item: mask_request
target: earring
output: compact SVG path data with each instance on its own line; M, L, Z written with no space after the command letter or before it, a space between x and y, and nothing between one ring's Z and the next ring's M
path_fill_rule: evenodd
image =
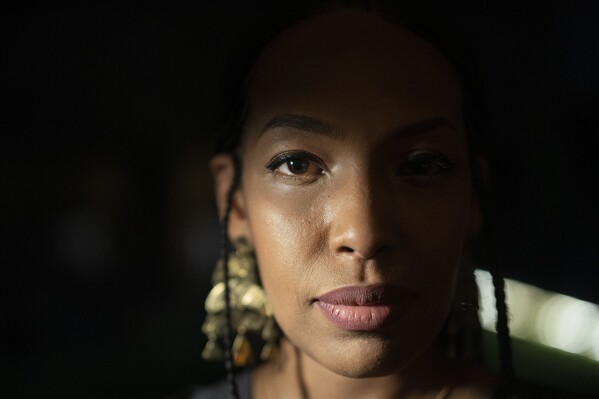
M254 348L261 348L260 359L264 361L274 358L278 355L278 344L280 333L264 291L259 282L257 273L255 256L246 239L242 238L236 241L234 251L229 254L228 261L228 281L230 296L230 303L231 326L235 334L231 350L234 364L239 367L251 364L255 361L254 354ZM224 352L221 345L227 324L225 309L225 275L224 264L221 258L217 263L212 278L213 287L204 303L207 315L202 327L202 332L207 336L208 341L202 353L204 359L210 361L224 361Z
M451 358L471 359L477 357L480 352L481 339L480 324L478 316L479 305L478 304L478 288L476 282L472 265L468 264L462 264L458 276L456 288L456 296L449 316L445 326L445 331L447 335L447 355Z

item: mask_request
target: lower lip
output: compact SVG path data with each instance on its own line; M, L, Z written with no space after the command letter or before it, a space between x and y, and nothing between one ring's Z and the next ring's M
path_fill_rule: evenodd
M400 313L400 309L399 304L369 305L370 306L355 306L331 304L322 302L317 302L318 307L324 316L326 318L335 325L347 330L358 331L374 331L391 324L396 321Z

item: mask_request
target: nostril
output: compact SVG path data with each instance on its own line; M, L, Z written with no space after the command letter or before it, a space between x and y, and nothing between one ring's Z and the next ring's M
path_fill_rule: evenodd
M386 249L388 249L388 245L379 246L370 248L371 249L367 248L363 251L357 250L351 247L347 246L342 246L338 247L338 254L347 254L358 257L364 259L370 259L374 257L379 255L380 253Z
M339 252L352 253L356 251L350 247L346 246L342 246L339 248Z

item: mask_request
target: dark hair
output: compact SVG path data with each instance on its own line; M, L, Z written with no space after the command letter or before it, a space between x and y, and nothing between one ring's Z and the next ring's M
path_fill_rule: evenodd
M497 329L502 377L501 393L506 397L514 394L513 381L514 377L503 274L500 268L493 260L488 245L488 197L481 170L475 158L486 153L482 92L484 85L482 70L479 66L486 35L484 9L473 9L473 4L437 1L400 2L342 1L303 1L301 6L276 6L272 3L267 16L258 17L250 28L250 34L242 36L241 41L235 45L231 60L223 76L215 152L232 154L235 170L235 176L227 197L226 211L221 224L221 256L225 265L225 276L229 275L226 264L230 244L228 240L228 222L233 194L239 188L241 168L239 157L237 153L243 133L243 126L246 116L246 93L248 76L262 50L278 33L305 18L337 8L355 8L366 11L373 11L396 22L429 42L441 52L454 68L461 81L464 95L464 112L466 136L470 156L473 184L478 193L484 224L475 256L480 264L488 265L492 276L497 312ZM229 321L225 333L224 341L227 373L230 384L230 395L233 399L238 397L231 351L231 337L232 329ZM227 321L230 313L228 287L225 283ZM476 287L473 298L475 309L479 308ZM470 328L481 330L476 314L476 325Z

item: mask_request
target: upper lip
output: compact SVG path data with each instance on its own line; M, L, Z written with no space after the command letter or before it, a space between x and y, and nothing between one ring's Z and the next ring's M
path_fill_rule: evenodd
M359 306L364 306L381 305L398 302L411 295L406 289L394 285L386 284L373 284L364 286L347 286L338 288L330 291L318 297L317 300L332 305Z

